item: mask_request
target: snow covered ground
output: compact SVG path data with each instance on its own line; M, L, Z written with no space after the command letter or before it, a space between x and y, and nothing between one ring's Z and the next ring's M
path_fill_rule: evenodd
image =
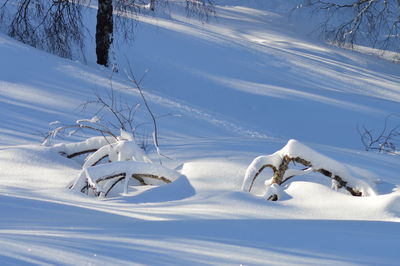
M260 265L299 264L398 265L400 260L398 249L400 234L400 192L398 188L400 168L399 157L363 151L356 126L381 129L386 115L400 112L400 66L378 58L325 45L310 34L311 27L298 15L288 18L289 1L219 1L217 8L218 18L203 24L176 13L158 18L142 16L132 46L121 44L114 49L119 73L113 73L95 65L93 51L88 56L88 64L61 59L18 43L3 34L0 38L0 265L40 264L100 265L151 264L171 264L176 265L203 264ZM163 159L164 165L177 170L185 177L178 182L152 189L138 195L132 186L128 194L106 199L91 198L66 188L79 174L80 166L77 162L61 156L51 148L39 145L42 138L40 133L49 129L49 123L56 120L67 123L89 116L89 111L83 114L76 108L96 92L103 95L111 84L126 99L134 104L141 100L122 71L127 67L126 57L131 62L135 75L140 76L148 69L143 85L146 97L158 118L161 151L173 160ZM294 178L285 185L283 198L275 203L256 196L263 187L252 194L240 191L247 166L256 156L273 153L283 147L290 138L297 139L321 153L334 159L373 184L378 195L360 198L332 190L328 178L314 174ZM139 122L150 120L144 110L136 115ZM151 135L151 127L144 126L143 134ZM149 157L156 158L153 149ZM269 177L267 172L260 179Z

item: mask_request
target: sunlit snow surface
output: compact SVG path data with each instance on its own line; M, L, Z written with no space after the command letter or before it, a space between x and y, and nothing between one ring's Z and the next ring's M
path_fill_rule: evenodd
M221 1L217 9L219 17L204 25L173 12L170 17L141 17L132 48L121 44L115 51L120 71L115 74L94 65L93 50L88 56L88 65L55 57L20 44L5 36L0 36L0 264L59 264L82 265L167 264L174 265L213 264L250 265L305 264L324 265L329 264L398 265L400 258L398 250L400 235L400 193L398 189L400 168L399 157L362 151L356 126L381 127L387 114L399 112L400 90L400 66L380 59L324 45L308 34L311 27L294 15L290 20L285 14L290 8L289 1L236 1ZM52 121L71 122L92 117L79 112L76 107L96 92L102 94L109 86L112 75L112 86L133 103L141 101L136 92L126 90L130 85L124 75L127 56L139 77L149 68L143 83L144 90L151 106L159 118L161 152L174 160L163 159L165 165L180 172L184 177L171 184L158 187L142 192L131 186L128 194L100 200L65 189L80 173L80 164L60 156L55 149L38 145L41 139L40 132L46 131ZM256 156L271 154L282 148L289 138L295 138L320 153L337 161L375 185L378 196L356 198L330 189L330 179L312 174L292 179L283 189L284 194L279 202L268 202L256 195L264 189L262 182L252 194L240 191L247 166ZM138 112L138 121L148 121L148 113ZM89 12L87 20L91 23L95 13ZM272 173L266 171L264 180Z

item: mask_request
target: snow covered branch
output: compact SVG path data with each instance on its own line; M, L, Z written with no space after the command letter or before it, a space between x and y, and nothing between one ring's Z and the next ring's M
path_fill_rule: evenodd
M141 186L156 186L170 183L179 178L180 174L175 171L157 164L153 164L142 149L136 144L133 136L125 131L121 130L121 134L116 139L111 137L92 137L83 142L64 144L57 144L52 147L55 151L69 158L82 154L92 152L85 160L82 166L82 169L74 182L68 187L75 191L84 193L91 196L101 197L105 197L116 187L121 187L120 185L123 181L123 192L127 194L130 184Z
M117 139L113 137L109 137L97 136L98 137L93 137L81 142L72 143L64 144L66 143L55 144L53 147L54 150L68 158L73 158L80 155L96 152L97 150L106 145L116 143Z
M317 172L331 179L333 187L337 189L343 188L354 196L361 196L370 194L374 194L372 187L365 182L352 176L346 166L320 154L295 140L290 140L284 148L270 155L256 157L249 166L246 172L242 187L242 191L251 191L258 176L262 173L265 168L271 168L273 173L272 179L266 181L267 190L264 197L274 201L279 199L279 187L292 177L307 174L311 172ZM297 163L302 165L306 168L298 170L294 169L289 169L290 163Z
M108 164L103 164L87 168L83 168L79 176L70 188L75 191L85 193L92 196L106 197L114 187L123 181L123 190L125 194L128 193L128 189L130 181L134 181L133 185L149 185L153 186L170 183L179 178L180 174L175 171L157 164L133 161L118 161Z
M117 93L113 87L112 79L110 77L110 88L105 95L95 94L95 98L91 99L80 105L83 111L87 111L88 108L95 108L92 114L93 118L78 119L73 123L67 124L56 121L49 124L53 129L44 134L45 136L44 145L49 146L53 139L59 138L82 137L86 138L93 135L101 135L108 144L112 144L118 140L120 132L125 132L133 137L141 136L137 129L145 123L137 123L135 117L140 107L140 103L133 104ZM85 147L85 142L80 144L79 147L75 145L75 151L63 151L68 158L72 158L80 155L95 152L104 145L104 140L100 146L98 144L91 148ZM144 150L147 145L147 140L148 136L144 136L140 140L141 146ZM94 145L94 143L86 143L86 146ZM155 123L156 117L152 117L152 121Z

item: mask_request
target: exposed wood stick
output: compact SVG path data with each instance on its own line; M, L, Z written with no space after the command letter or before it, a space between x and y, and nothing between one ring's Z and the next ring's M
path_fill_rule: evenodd
M270 164L266 164L268 165L263 165L257 172L253 178L249 188L249 192L250 192L252 188L256 178L257 178L260 173L261 175L261 173L264 169L268 167L272 169L275 174L276 168L276 167Z
M126 173L117 173L119 174L115 174L107 176L102 177L96 180L96 183L99 183L103 181L118 177L126 177Z
M133 176L132 174L132 178L134 175L136 179L136 177L149 178L154 179L162 181L166 183L171 183L172 181L162 176L160 176L149 174L134 174Z
M125 179L125 176L118 178L110 187L106 192L104 196L106 197L111 190L116 184Z
M95 166L96 165L101 161L106 158L110 156L107 154L105 155L98 160L93 164L90 166Z
M70 159L77 156L88 153L96 152L98 150L96 149L89 149L91 150L86 150L78 152L68 155L65 156ZM60 153L63 154L65 154L65 152Z
M137 174L133 174L132 177L133 178L139 181L141 185L147 185L147 183L145 183L145 182L141 176L142 175Z

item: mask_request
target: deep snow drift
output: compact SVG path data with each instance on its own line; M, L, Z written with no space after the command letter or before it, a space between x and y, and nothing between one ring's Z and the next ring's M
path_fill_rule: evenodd
M114 73L93 64L93 55L88 55L88 65L61 59L18 43L0 34L0 213L0 263L5 264L182 264L318 264L398 264L399 223L400 219L399 157L363 151L357 131L357 125L380 129L387 114L399 112L400 90L400 66L377 58L325 45L309 34L311 25L304 25L299 17L288 18L289 1L220 1L217 7L218 18L204 25L177 13L157 17L141 16L133 47L121 43L115 50L119 73ZM96 92L104 96L111 85L121 96L134 104L142 102L124 74L125 56L132 62L134 73L140 76L149 69L143 83L145 95L158 118L161 150L170 159L163 159L163 165L179 172L183 177L172 183L147 190L131 186L127 192L107 199L92 198L66 188L79 176L82 163L62 157L55 147L38 145L42 139L40 133L48 130L51 121L71 122L92 117L92 108L81 114L76 108ZM271 171L264 171L251 194L240 189L248 166L256 156L272 154L281 149L290 138L295 138L320 153L343 165L345 170L371 184L377 195L357 197L330 189L331 182L328 178L311 173L295 178L283 186L281 201L271 202L257 196L265 191L264 180L271 178ZM136 116L142 135L151 137L148 114L142 109ZM149 146L149 157L156 162L155 150ZM95 13L88 11L89 21Z

